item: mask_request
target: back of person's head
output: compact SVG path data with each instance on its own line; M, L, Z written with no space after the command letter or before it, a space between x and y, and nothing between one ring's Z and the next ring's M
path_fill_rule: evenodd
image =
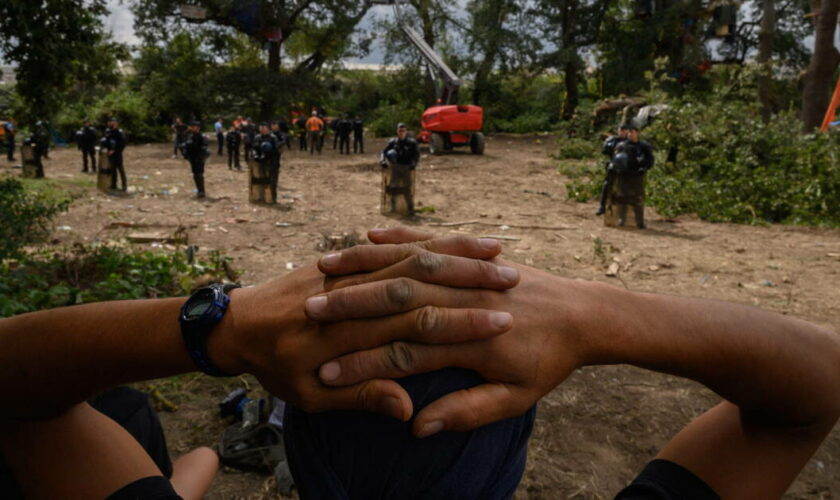
M535 416L535 406L521 416L498 422L470 432L443 432L424 439L415 438L411 433L411 423L365 412L341 411L310 414L288 405L286 409L284 432L289 465L302 498L328 499L380 499L451 498L466 499L511 498L524 473L527 451L527 442L532 430ZM450 368L427 374L411 376L398 380L410 395L416 412L445 394L485 383L474 371Z

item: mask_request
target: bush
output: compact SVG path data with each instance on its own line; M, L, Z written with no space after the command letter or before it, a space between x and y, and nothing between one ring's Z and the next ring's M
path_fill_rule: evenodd
M50 183L45 183L33 189L27 189L20 180L10 177L0 178L0 262L4 259L20 257L25 246L41 242L48 236L52 219L57 214L67 209L70 203L70 198L62 192L55 190Z
M80 103L72 104L65 107L57 117L55 125L59 133L68 141L72 141L76 130L80 129L85 119L89 119L96 125L103 128L110 116L116 116L120 121L120 126L125 132L130 143L167 141L169 134L168 124L164 125L158 123L150 105L141 94L123 86L104 95L91 106Z
M657 164L648 174L647 199L664 217L692 213L712 222L773 223L840 226L840 159L837 152L840 147L840 133L802 134L803 125L792 111L779 113L766 123L761 119L755 81L756 67L742 68L715 67L709 79L716 85L712 92L687 94L683 97L668 99L661 95L656 101L670 105L643 133L643 138L651 142L656 152ZM566 169L570 178L569 197L585 201L587 193L595 194L591 173L581 169ZM665 163L674 147L678 153L675 164Z
M130 251L118 247L78 245L71 249L55 253L47 251L30 255L19 261L5 261L0 268L0 317L44 309L99 301L167 297L189 294L196 285L220 280L229 272L228 263L230 259L215 251L210 253L209 260L193 260L183 251L156 253L149 251Z
M559 153L554 157L558 159L589 159L596 158L599 154L599 144L595 141L589 139L575 138L570 138L566 139L562 139L558 142L560 146Z
M561 173L569 178L570 182L566 183L567 198L580 202L586 202L599 196L604 175L604 171L603 167L599 162L587 161L581 161L579 162L566 162L562 163L559 169Z

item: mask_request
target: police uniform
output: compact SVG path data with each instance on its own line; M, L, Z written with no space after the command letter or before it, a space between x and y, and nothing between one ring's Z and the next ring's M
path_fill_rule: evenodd
M306 127L307 117L303 116L295 120L295 126L297 127L297 131L300 151L307 151L307 132Z
M256 128L253 123L249 119L246 124L242 128L242 139L245 159L246 161L250 159L252 154L255 135L257 134Z
M282 142L274 133L258 134L254 139L253 157L259 164L261 177L265 178L267 172L273 201L276 202L277 198L277 188L279 179L280 159Z
M619 226L623 226L626 218L627 205L631 205L634 211L637 227L645 228L644 217L644 181L646 172L652 168L654 164L653 147L645 141L634 142L630 140L626 140L617 145L611 166L615 170L618 189L617 197Z
M357 118L352 122L353 134L354 138L353 143L353 149L354 153L359 152L363 154L364 152L363 136L364 132L364 124L362 118Z
M611 136L603 143L602 152L608 159L605 164L605 178L602 184L600 199L600 204L596 215L600 215L605 212L606 202L615 180L615 171L609 167L617 146L627 139L619 136Z
M406 136L405 140L397 137L391 139L383 150L380 157L380 164L383 168L387 168L389 163L393 166L393 174L387 188L392 194L391 199L392 211L396 211L396 205L397 195L401 194L405 196L407 206L410 215L414 215L414 204L413 200L411 172L415 169L420 157L418 142L413 138Z
M179 123L175 122L172 126L175 135L174 142L174 146L173 157L176 157L179 152L182 143L184 142L187 128L187 125L184 123Z
M126 174L124 169L123 152L126 146L126 137L123 131L116 127L109 127L106 133L105 138L109 153L109 163L112 171L111 176L111 189L116 189L117 183L117 175L119 174L122 186L121 190L125 192L127 188Z
M93 126L89 125L83 127L76 133L76 139L79 150L83 153L83 167L82 172L88 173L88 158L90 156L91 172L96 172L96 151L95 147L98 139L96 130Z
M348 118L343 118L338 121L336 128L339 142L339 153L350 154L350 135L353 128L353 124Z
M238 129L234 128L227 132L226 136L226 140L228 152L228 168L233 170L234 166L237 170L241 170L240 159L240 147L242 140L242 134Z
M182 152L185 158L189 161L197 191L197 196L201 198L205 197L204 172L206 159L209 155L208 146L208 141L200 131L196 132L188 132L185 142L182 145Z

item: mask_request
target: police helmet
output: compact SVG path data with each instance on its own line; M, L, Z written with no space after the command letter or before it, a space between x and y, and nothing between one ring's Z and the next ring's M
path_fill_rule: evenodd
M391 150L386 153L386 157L390 162L395 163L396 163L397 158L398 154L396 150Z
M269 141L263 141L260 145L259 150L264 154L270 154L273 150L274 149L272 143Z
M629 167L629 157L627 153L623 151L621 151L614 156L611 163L613 169L618 173L623 173L628 171Z

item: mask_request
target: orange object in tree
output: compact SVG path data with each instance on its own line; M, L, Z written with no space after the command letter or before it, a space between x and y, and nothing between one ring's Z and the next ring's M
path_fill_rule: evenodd
M829 127L832 122L835 118L837 108L840 103L840 79L839 77L829 105L820 128L820 132L825 132Z

